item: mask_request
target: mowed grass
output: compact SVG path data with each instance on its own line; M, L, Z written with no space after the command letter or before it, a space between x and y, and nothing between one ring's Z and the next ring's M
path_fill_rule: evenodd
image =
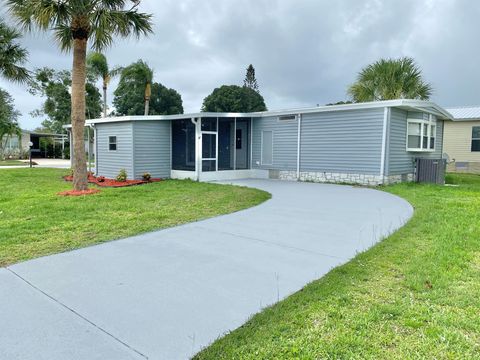
M480 175L449 174L447 180L459 187L410 184L401 184L384 188L384 190L405 198L415 207L415 214L407 225L376 246L279 303L256 315L243 326L217 341L194 358L199 359L480 359Z
M1 160L0 162L0 166L18 166L27 165L29 164L18 160Z
M55 195L59 192L70 189L72 185L63 180L62 176L66 174L66 170L34 168L35 169L4 169L0 171L0 266L4 266L17 262L41 256L65 251L153 230L159 229L236 211L256 205L268 199L270 195L263 191L242 187L186 181L169 180L157 183L121 188L101 188L101 193L82 197L66 197Z

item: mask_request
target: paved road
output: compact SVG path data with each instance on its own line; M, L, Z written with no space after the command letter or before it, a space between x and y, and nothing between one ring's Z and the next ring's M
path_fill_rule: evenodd
M347 261L405 223L414 210L406 201L386 193L357 187L260 180L243 180L235 183L265 189L273 194L272 200L251 209L224 216L22 263L0 270L0 357L7 359L37 360L74 359L186 359L224 333L241 325L253 314L300 289L309 282L322 276L334 267Z
M71 165L70 160L54 159L45 159L41 158L43 159L33 159L33 161L38 165L34 165L35 168L63 168L67 169L71 167ZM8 169L29 168L29 162L28 160L24 160L24 165L4 166L0 166L0 169Z

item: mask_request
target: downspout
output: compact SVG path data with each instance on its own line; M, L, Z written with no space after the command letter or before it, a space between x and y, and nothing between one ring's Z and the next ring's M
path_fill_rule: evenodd
M298 114L298 120L297 139L297 156L296 173L297 181L300 181L300 171L301 143L301 130L302 114Z
M381 155L380 170L380 174L381 182L383 185L385 181L384 177L385 175L385 171L387 140L387 131L388 121L390 113L390 108L385 106L384 111L383 125L382 142Z
M88 171L90 174L91 170L91 153L90 136L90 126L87 126L87 135L88 153Z
M200 175L199 177L200 165L201 165L199 160L201 155L200 143L201 139L201 134L199 130L199 119L191 118L191 122L195 125L195 181L199 181Z
M98 176L98 147L97 136L97 132L95 124L94 124L89 125L91 126L94 132L93 137L94 135L94 146L95 152L94 150L95 159L94 157L95 163L95 176Z

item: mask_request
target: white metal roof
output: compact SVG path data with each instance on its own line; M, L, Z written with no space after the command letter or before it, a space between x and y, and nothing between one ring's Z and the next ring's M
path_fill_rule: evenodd
M395 100L359 103L303 108L289 109L272 111L245 113L218 113L206 112L171 115L153 115L145 116L141 115L133 116L125 116L101 118L87 120L85 124L90 125L99 123L103 123L146 120L174 120L205 117L261 117L300 114L340 111L390 107L394 107L414 111L421 111L433 114L445 120L453 120L453 116L446 110L432 102L418 100L401 99ZM64 125L65 129L71 127L70 125Z
M479 120L480 118L480 106L468 106L464 107L458 107L445 109L454 116L454 120Z

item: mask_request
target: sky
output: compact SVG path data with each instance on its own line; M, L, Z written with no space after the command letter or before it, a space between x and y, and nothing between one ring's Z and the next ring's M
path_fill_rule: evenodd
M362 67L381 58L413 57L422 70L424 79L434 87L433 101L444 107L455 106L480 105L480 72L479 68L480 2L472 0L209 0L142 0L140 11L153 13L154 33L146 38L116 39L115 44L104 52L111 66L125 66L139 59L145 60L154 70L154 80L178 91L182 96L185 112L199 112L204 98L215 88L225 84L242 85L247 66L253 63L261 92L270 110L314 106L348 99L346 91ZM46 66L58 69L71 69L72 55L60 52L50 33L33 32L25 35L21 42L29 51L28 69L33 69ZM30 116L31 111L39 108L44 99L29 94L24 86L16 85L0 79L0 85L14 97L16 106L21 113L20 124L24 129L32 129L40 125L42 119ZM0 0L0 15L9 22L13 21ZM119 79L112 81L109 91L110 102Z

